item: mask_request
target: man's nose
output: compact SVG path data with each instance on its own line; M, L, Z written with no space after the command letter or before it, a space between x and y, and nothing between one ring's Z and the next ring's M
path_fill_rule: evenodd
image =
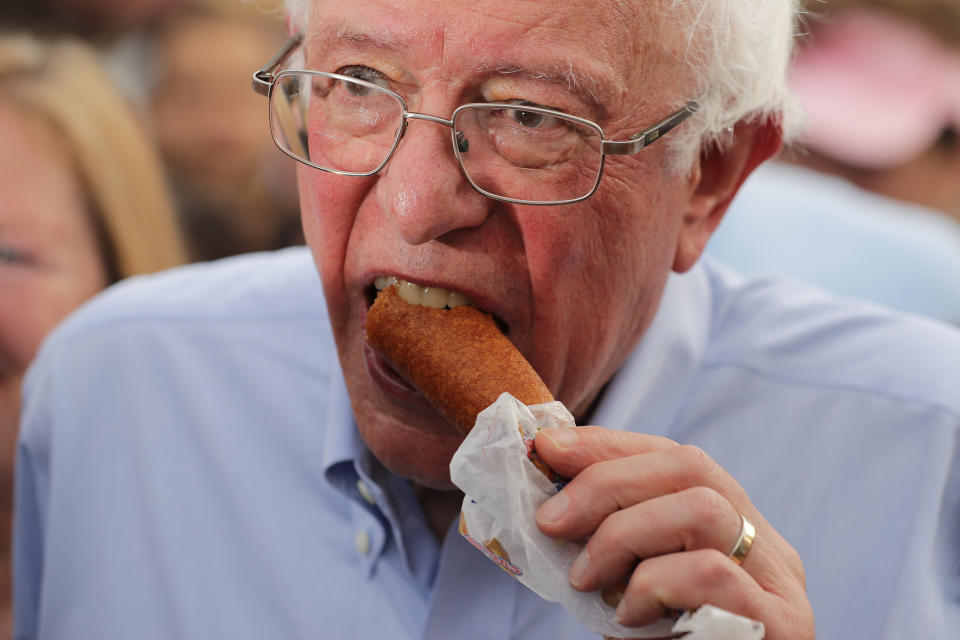
M480 226L487 218L494 202L472 189L462 172L452 149L450 127L444 124L418 119L410 119L404 136L391 160L381 172L376 188L378 203L387 214L396 230L408 244L419 245L440 237L454 230Z

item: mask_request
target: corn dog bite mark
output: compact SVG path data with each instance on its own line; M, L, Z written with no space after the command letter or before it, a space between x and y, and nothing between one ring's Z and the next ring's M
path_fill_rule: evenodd
M553 401L552 395L530 364L499 329L491 316L471 306L464 305L451 309L437 309L409 303L402 299L392 285L380 291L366 318L366 340L397 372L418 389L441 415L465 433L473 427L477 414L491 404L502 392L509 392L526 405Z

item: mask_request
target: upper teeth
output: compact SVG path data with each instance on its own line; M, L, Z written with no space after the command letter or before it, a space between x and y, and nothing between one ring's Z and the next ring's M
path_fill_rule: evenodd
M402 298L409 303L435 308L442 308L447 307L452 308L471 303L466 297L459 293L438 287L424 287L393 276L379 276L373 281L377 290L382 290L389 286L395 287Z

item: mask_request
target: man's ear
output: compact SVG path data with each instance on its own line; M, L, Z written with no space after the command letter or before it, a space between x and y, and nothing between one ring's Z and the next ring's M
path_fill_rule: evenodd
M681 273L691 268L701 255L710 237L720 222L734 196L748 175L759 165L776 154L782 146L782 131L778 123L768 118L762 121L750 122L741 121L734 128L732 142L723 149L716 147L704 150L689 174L690 199L682 221L673 267L674 271Z

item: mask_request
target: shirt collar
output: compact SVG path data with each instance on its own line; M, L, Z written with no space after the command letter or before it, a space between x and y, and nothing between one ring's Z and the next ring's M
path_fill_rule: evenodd
M342 371L339 366L339 362L334 356L334 366L331 366L325 420L325 438L321 463L324 473L329 476L331 469L339 463L352 462L362 457L366 447L359 434L356 427L349 398Z
M670 274L655 317L638 345L608 385L596 409L589 419L590 423L613 428L633 427L654 435L666 435L680 412L707 348L712 322L712 294L709 276L702 262L684 274Z

